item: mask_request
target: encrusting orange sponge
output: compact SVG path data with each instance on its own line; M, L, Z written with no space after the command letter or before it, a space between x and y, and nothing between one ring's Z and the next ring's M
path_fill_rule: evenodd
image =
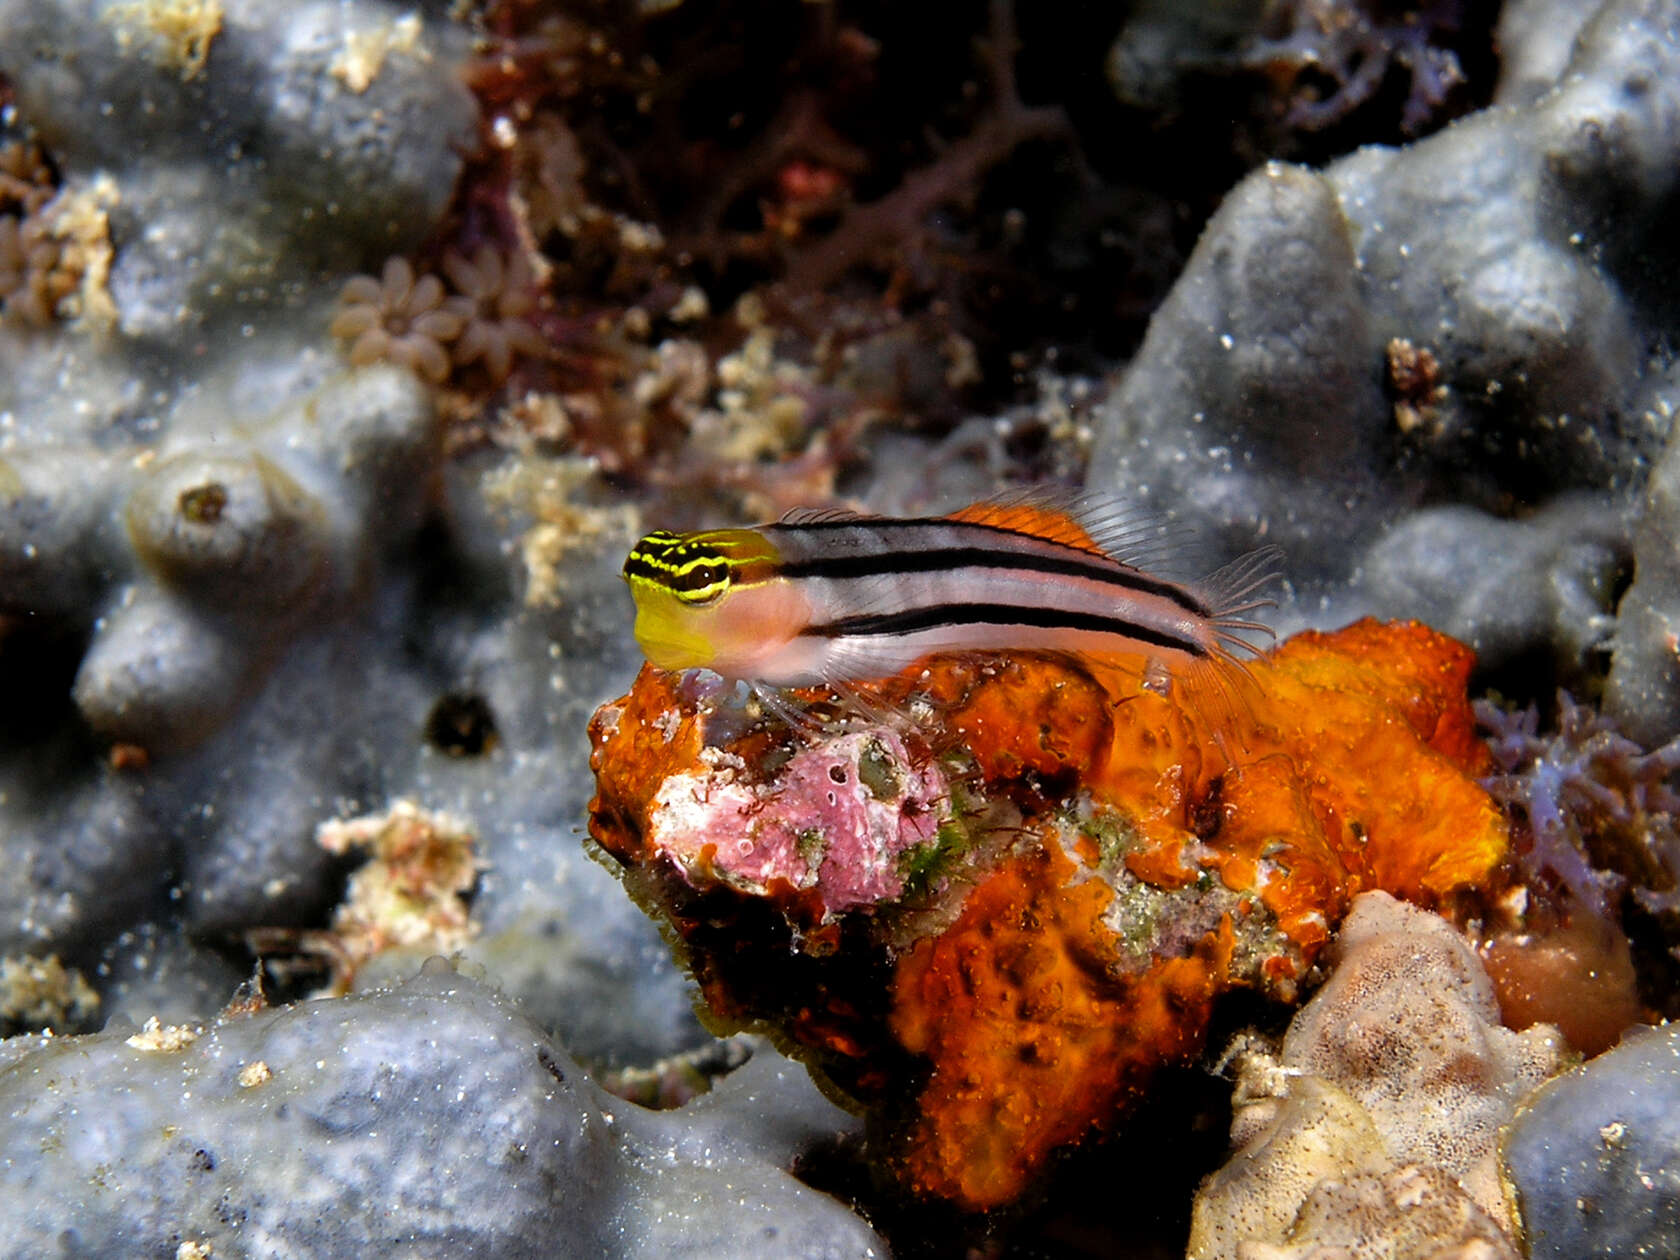
M798 732L748 713L734 690L705 674L644 670L628 695L599 709L591 725L598 788L590 828L644 906L675 928L716 1025L764 1027L868 1112L905 1186L979 1211L1016 1200L1054 1150L1117 1122L1156 1068L1199 1053L1216 999L1232 987L1253 987L1288 1001L1355 893L1375 887L1422 904L1491 884L1507 850L1504 816L1474 779L1488 768L1465 694L1472 653L1420 624L1363 622L1331 634L1297 634L1256 665L1233 724L1218 732L1176 698L1137 688L1118 695L1071 660L1048 656L937 658L870 689L867 716L814 720L829 702L820 689L789 694L813 708L813 728Z

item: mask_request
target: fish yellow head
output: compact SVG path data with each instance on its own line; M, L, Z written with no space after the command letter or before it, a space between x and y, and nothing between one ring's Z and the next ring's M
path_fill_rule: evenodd
M635 637L650 662L663 669L706 667L732 678L758 678L760 663L775 655L809 620L809 607L792 583L779 576L780 552L763 534L747 528L683 534L655 531L634 545L622 568L636 606Z

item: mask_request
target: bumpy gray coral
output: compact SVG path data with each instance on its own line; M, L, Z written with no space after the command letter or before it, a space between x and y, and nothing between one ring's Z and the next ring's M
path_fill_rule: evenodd
M1652 745L1680 733L1680 438L1678 434L1657 462L1647 486L1642 513L1634 536L1635 580L1620 605L1617 648L1605 696L1605 708L1631 737Z
M464 152L473 144L476 111L469 92L448 72L461 37L446 26L427 26L401 6L373 2L284 5L114 0L7 0L0 4L0 69L13 85L18 108L58 159L81 178L113 171L119 194L109 214L117 249L109 280L121 330L132 335L162 335L228 305L266 304L282 286L416 245L447 207ZM146 119L143 148L112 117Z
M46 327L0 327L0 625L6 674L30 700L0 752L0 952L41 957L55 950L99 980L114 1010L187 1012L241 979L215 949L253 928L325 926L343 877L342 863L315 842L318 825L405 798L467 818L480 837L474 949L494 957L540 1017L570 1027L576 1051L608 1060L672 1054L702 1036L657 935L575 843L589 790L585 717L634 667L614 569L632 523L615 514L585 542L586 509L573 514L562 606L527 607L518 546L539 509L506 488L524 461L441 462L429 390L411 374L388 366L349 370L325 333L342 277L435 231L477 130L476 106L459 77L465 30L377 0L293 5L0 1L0 67L16 99L17 123L38 133L63 184L52 204L91 246L76 318ZM491 737L470 756L427 737L433 708L460 694L483 708Z
M384 528L401 537L419 524L425 474L433 461L430 402L410 376L385 370L332 381L275 417L249 423L244 431L147 447L123 456L74 447L20 448L0 456L0 606L33 615L85 616L91 606L97 620L73 690L84 719L102 736L161 754L193 745L213 735L259 684L282 643L310 619L330 616L361 592L373 566L372 542ZM105 603L88 598L104 587Z
M1092 460L1090 484L1130 492L1216 532L1231 553L1252 545L1255 527L1288 550L1297 585L1335 587L1362 572L1365 588L1326 611L1298 608L1301 620L1364 611L1412 617L1420 588L1440 629L1481 640L1495 658L1535 649L1568 660L1602 640L1629 548L1616 517L1669 430L1674 386L1647 356L1673 332L1673 236L1666 228L1680 162L1680 10L1668 0L1617 0L1587 22L1555 87L1536 94L1531 75L1557 63L1555 47L1524 43L1534 54L1508 87L1512 98L1405 149L1369 147L1318 172L1272 164L1237 186L1214 218L1109 405ZM1650 629L1631 615L1618 636L1618 649L1649 655ZM1463 506L1396 523L1396 512L1426 499ZM1573 491L1529 528L1518 505L1540 508ZM1530 569L1521 583L1507 582L1517 556ZM1496 563L1463 562L1497 545Z
M1535 1260L1580 1260L1591 1257L1665 1256L1680 1254L1680 1024L1633 1035L1622 1045L1541 1089L1516 1115L1504 1144L1505 1169L1517 1195L1527 1232L1528 1254Z
M1368 549L1363 594L1378 608L1448 629L1474 649L1484 667L1498 669L1542 654L1560 679L1573 680L1602 665L1617 634L1616 597L1619 581L1631 563L1628 522L1633 511L1591 493L1562 494L1522 520L1504 518L1467 505L1432 507L1411 512Z
M510 1003L438 962L405 986L360 997L224 1018L206 1028L132 1027L80 1038L16 1039L0 1047L0 1113L7 1115L8 1152L30 1151L0 1179L0 1206L11 1256L118 1255L172 1260L187 1243L217 1255L672 1256L777 1255L827 1260L884 1255L880 1241L849 1210L796 1182L783 1170L802 1148L845 1131L852 1121L817 1094L802 1071L767 1050L713 1094L679 1112L653 1113L609 1096Z

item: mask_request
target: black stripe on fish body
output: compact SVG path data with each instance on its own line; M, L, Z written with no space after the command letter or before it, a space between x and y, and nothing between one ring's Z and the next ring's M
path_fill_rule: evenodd
M784 562L779 569L780 576L793 578L857 579L889 575L945 572L968 567L1069 576L1107 584L1127 592L1159 597L1198 617L1211 618L1214 611L1191 590L1179 584L1154 577L1138 569L1100 555L1069 549L1066 555L1047 554L1040 551L1012 551L981 547L949 547L914 551L883 551L812 557Z
M1079 631L1111 635L1151 647L1181 652L1199 658L1210 655L1208 649L1191 635L1180 636L1115 617L1077 611L1017 605L976 603L961 604L949 603L888 613L852 616L809 626L800 633L804 636L831 639L854 637L908 636L927 631L969 625L1018 626L1036 629Z

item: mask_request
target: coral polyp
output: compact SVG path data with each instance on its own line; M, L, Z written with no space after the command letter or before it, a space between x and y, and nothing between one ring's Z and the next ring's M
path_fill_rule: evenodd
M870 1112L891 1168L909 1190L979 1211L1015 1201L1059 1148L1118 1123L1154 1071L1197 1054L1218 999L1240 987L1289 1001L1357 891L1376 888L1428 905L1492 883L1507 849L1504 816L1473 776L1487 768L1464 693L1471 653L1421 625L1363 622L1335 634L1298 634L1257 665L1254 701L1226 730L1180 698L1142 689L1117 696L1072 661L1050 656L936 658L877 685L848 714L820 690L788 692L814 729L787 729L705 674L644 670L628 695L601 708L591 726L598 786L590 827L643 905L675 929L719 1027L766 1027Z
M404 258L394 256L385 263L380 278L360 274L346 283L341 295L342 306L329 327L334 336L350 341L349 357L352 364L364 366L384 360L404 365L435 384L443 383L450 371L450 357L446 347L463 333L470 308L457 300L447 298L443 282L429 273L416 278L412 265Z
M539 359L549 352L548 344L531 320L538 304L538 286L524 254L516 249L506 255L485 243L469 259L453 253L444 259L443 268L462 298L460 308L468 312L467 321L454 348L454 360L462 367L480 361L493 382L500 384L512 371L516 355Z

